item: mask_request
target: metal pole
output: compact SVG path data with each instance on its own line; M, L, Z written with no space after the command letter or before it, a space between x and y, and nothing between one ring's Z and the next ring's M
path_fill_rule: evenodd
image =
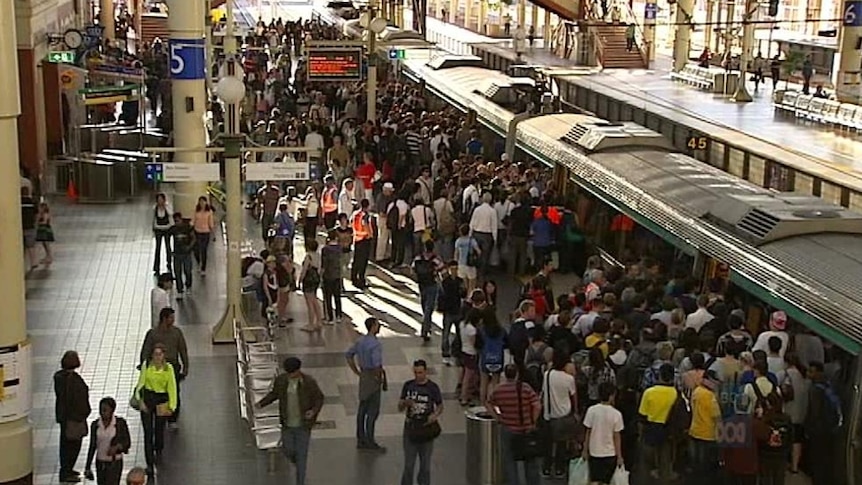
M0 166L0 203L5 209L5 217L0 218L0 267L4 282L4 290L0 294L0 303L4 310L4 322L0 326L0 348L8 352L4 357L17 359L19 369L17 377L12 376L13 368L4 369L4 379L6 383L4 404L10 415L0 420L0 479L0 483L32 483L33 463L33 431L27 417L32 407L32 393L33 383L26 323L24 281L24 251L19 193L20 189L18 167L18 118L21 114L18 69L15 12L15 0L0 0L0 19L4 20L5 28L0 29L0 75L4 89L0 93L0 144L6 152L6 159ZM20 383L12 387L9 382L18 377Z
M674 42L674 50L673 65L674 71L678 72L682 70L689 61L690 53L691 23L694 4L694 0L681 0L677 2L676 11L676 22Z
M367 121L376 121L377 64L376 59L376 40L377 34L371 27L372 22L375 18L376 14L377 0L370 0L368 11L368 26L366 29L368 46L367 59L368 70L367 81L367 108L366 117Z
M734 102L749 102L753 101L751 94L747 91L746 82L746 78L750 63L752 62L752 52L754 41L754 25L752 21L758 10L758 0L746 0L743 22L742 54L740 59L739 78L737 85L737 89L732 99Z

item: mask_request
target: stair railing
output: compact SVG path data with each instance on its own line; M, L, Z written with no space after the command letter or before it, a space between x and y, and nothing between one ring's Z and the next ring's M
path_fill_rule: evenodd
M628 2L622 2L624 9L623 13L624 21L635 26L635 46L638 50L643 61L644 67L649 67L649 49L654 47L650 46L644 32L643 28L638 22L637 18Z

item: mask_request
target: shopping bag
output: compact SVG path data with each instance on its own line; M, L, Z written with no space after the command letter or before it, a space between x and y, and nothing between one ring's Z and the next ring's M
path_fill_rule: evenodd
M612 477L610 485L629 485L629 473L624 466L618 466L615 471Z
M569 478L568 485L589 485L589 469L587 461L582 458L578 458L570 461L569 468Z

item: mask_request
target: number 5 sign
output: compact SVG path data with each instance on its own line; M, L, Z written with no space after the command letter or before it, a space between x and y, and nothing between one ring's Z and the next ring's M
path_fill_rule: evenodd
M857 27L862 26L862 1L854 0L844 2L843 26Z
M204 39L169 39L169 66L172 79L187 80L192 80L205 79L206 68Z

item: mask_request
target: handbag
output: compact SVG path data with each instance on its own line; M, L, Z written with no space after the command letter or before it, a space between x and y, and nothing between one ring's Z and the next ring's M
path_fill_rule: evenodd
M569 441L582 442L585 436L585 429L580 419L575 412L573 405L570 414L562 417L549 419L548 422L551 436L554 441ZM545 384L544 388L547 399L546 409L551 410L553 400L550 387L550 373L553 371L548 371L545 376Z
M156 407L156 415L159 417L167 417L172 416L173 412L169 408L167 403L163 403L161 404L157 404Z
M87 436L89 432L88 425L86 421L67 420L65 423L65 438L70 441L75 441L80 440Z
M540 431L535 428L527 432L512 434L511 441L512 454L515 461L523 461L542 456L544 455L544 443ZM524 416L522 398L523 386L523 382L518 382L518 402L519 424L524 426Z
M133 392L129 400L129 407L137 411L141 411L141 401L138 396L137 388L133 388Z
M411 419L407 421L406 432L408 439L413 443L421 444L422 443L426 443L435 439L441 434L442 430L438 421L434 421L429 423Z

